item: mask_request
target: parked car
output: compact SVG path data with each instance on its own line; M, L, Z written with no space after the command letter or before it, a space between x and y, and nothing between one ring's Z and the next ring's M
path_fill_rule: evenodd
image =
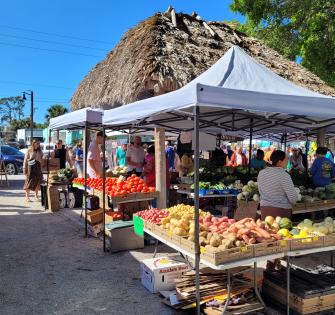
M40 146L43 153L43 155L47 157L49 155L49 151L51 155L51 152L53 152L55 148L55 144L53 143L40 143Z
M17 149L8 145L4 145L0 146L0 160L4 161L5 166L7 174L11 175L18 174L18 172L22 172L23 168L24 154Z
M6 144L7 145L15 148L19 148L19 142L18 142L15 140L9 140L11 141L7 141Z

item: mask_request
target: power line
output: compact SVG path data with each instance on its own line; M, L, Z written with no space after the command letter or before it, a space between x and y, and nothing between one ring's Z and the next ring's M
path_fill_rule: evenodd
M103 57L95 55L80 53L76 53L67 51L51 49L44 48L40 48L24 45L7 43L3 42L0 42L1 45L4 45L18 47L27 48L37 50L53 52L60 53L75 55L78 55L92 57L101 58Z
M13 81L8 81L0 80L0 84L11 84L20 85L24 85L32 87L33 86L37 86L49 88L64 89L73 90L74 88L67 87L54 85L49 85L37 83L29 83Z
M54 36L73 39L84 41L96 42L103 43L111 45L113 45L113 43L105 41L89 39L87 38L83 38L72 36L59 34L46 32L38 31L30 29L17 27L14 27L6 25L0 25L0 27L17 30L21 30L23 31L36 33L41 34Z
M48 43L60 45L70 46L73 47L89 49L101 51L108 52L108 50L104 49L91 47L87 46L78 45L74 44L63 43L61 42L44 40L40 39L36 39L22 36L18 36L14 35L0 33L0 36L3 36L13 38L28 40L32 41Z

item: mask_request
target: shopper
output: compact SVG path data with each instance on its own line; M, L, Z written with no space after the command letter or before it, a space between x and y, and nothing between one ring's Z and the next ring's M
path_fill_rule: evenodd
M232 149L231 150L231 145L227 145L227 161L229 162L230 161L233 154L234 153Z
M26 177L23 189L25 190L25 199L27 202L31 202L30 195L30 191L35 191L35 201L38 201L38 192L40 188L41 181L43 180L42 170L43 158L43 153L40 147L40 142L37 140L33 140L32 144L27 151L25 155L23 166L23 171Z
M300 171L303 171L304 169L303 161L302 156L301 154L300 156L299 150L296 148L292 148L292 154L289 158L289 163L288 170L292 170L292 169Z
M192 158L192 154L189 152L183 155L180 161L180 176L184 176L191 172L193 172L194 168L194 166Z
M123 167L126 166L126 160L127 144L122 144L116 151L115 155L116 165L117 166Z
M128 175L130 175L134 173L138 175L139 176L141 176L144 162L145 154L143 147L141 145L141 138L140 136L136 136L134 140L134 144L131 146L129 146L126 155L126 161L128 168Z
M254 158L252 158L251 163L251 167L257 170L261 170L265 168L266 166L266 164L264 160L264 151L260 149L258 149Z
M214 151L212 151L211 158L213 164L217 166L222 166L226 165L227 154L225 152L224 147L218 146L217 145Z
M327 158L333 162L334 162L334 155L330 149L328 148L327 147L327 152L325 156Z
M96 139L90 143L87 154L87 173L89 177L94 178L98 177L102 177L103 173L102 160L102 152L100 146L103 142L103 132L99 131L96 135Z
M83 155L82 144L79 142L76 147L75 152L75 164L77 172L78 177L83 177Z
M334 163L330 160L325 157L326 154L328 149L324 147L318 147L316 151L317 157L314 161L310 170L310 172L312 176L314 185L317 187L323 187L330 184L332 180L335 176L335 172Z
M168 164L169 171L172 172L174 169L175 154L176 154L174 149L169 141L166 141L165 144L165 151Z
M271 145L265 153L264 159L267 164L271 164L271 157L272 153L276 151L276 147L273 145Z
M229 164L229 166L234 166L232 167L241 166L246 166L248 162L247 159L246 155L242 152L242 148L240 146L236 146L235 151L231 157Z
M278 217L276 216L291 218L292 214L292 206L298 201L298 195L295 189L290 175L285 171L288 161L286 154L280 150L276 150L271 154L270 161L272 166L260 171L258 178L258 187L260 195L260 204L261 216L263 220L267 216Z
M303 153L303 150L300 148L298 148L299 152L299 156L300 155L302 159L302 163L305 169L308 169L308 159L307 154Z
M72 162L69 155L68 151L63 144L63 141L60 139L59 138L56 142L56 146L54 152L50 155L54 158L59 158L60 164L60 169L62 169L66 168L66 163L67 161L70 167L72 166Z

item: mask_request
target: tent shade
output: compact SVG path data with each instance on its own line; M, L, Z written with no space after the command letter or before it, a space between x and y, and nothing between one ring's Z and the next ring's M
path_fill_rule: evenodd
M246 131L251 127L257 126L263 130L271 131L273 127L285 131L306 131L332 125L335 121L335 99L327 96L310 91L280 77L265 67L261 65L238 47L234 46L215 64L197 78L179 90L155 97L135 102L115 109L104 111L103 124L111 127L144 125L153 127L160 126L169 129L187 130L193 128L192 118L192 107L200 106L201 122L200 128L211 127L216 127L228 130L242 130Z
M65 114L61 116L50 119L49 127L51 130L56 129L79 129L84 128L86 123L92 125L101 125L102 121L103 111L95 109L88 108L84 108L79 110Z

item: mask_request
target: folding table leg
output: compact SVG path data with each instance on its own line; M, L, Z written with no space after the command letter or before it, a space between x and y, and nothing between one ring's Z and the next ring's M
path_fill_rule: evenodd
M286 258L287 267L286 265L286 272L287 280L286 278L287 284L286 291L287 297L286 295L287 303L287 315L291 314L290 313L290 258L288 255Z
M156 238L155 249L153 254L153 258L155 258L157 254L158 246L159 242Z
M222 314L226 314L225 313L228 307L230 299L231 291L231 276L230 269L228 269L227 272L227 296L225 304L223 308Z
M256 295L256 296L261 304L263 305L265 313L267 313L266 306L262 298L258 289L257 278L257 262L254 262L253 273L253 277L254 291Z

